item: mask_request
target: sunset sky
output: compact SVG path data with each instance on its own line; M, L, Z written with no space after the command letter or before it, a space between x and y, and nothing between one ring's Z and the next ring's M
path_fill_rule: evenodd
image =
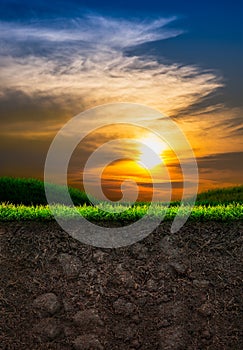
M90 108L109 103L124 102L142 104L159 111L165 118L170 117L185 134L191 145L197 159L199 171L199 190L242 184L243 158L243 5L242 1L154 1L97 1L62 1L2 0L0 15L0 112L1 119L0 138L0 175L43 178L45 160L48 149L58 130L74 116ZM152 135L143 130L111 127L98 130L87 137L74 153L69 167L69 184L82 188L82 173L85 162L96 148L111 139L131 138L116 147L118 159L103 170L102 179L105 193L112 198L119 198L121 182L125 179L136 182L140 187L140 199L150 199L151 175L140 165L147 152L139 142L144 142L155 148L162 160L159 165L150 160L157 183L166 185L169 173L175 194L179 196L183 186L183 179L176 154ZM151 118L148 124L164 127L163 118ZM161 165L166 168L167 175L157 169ZM110 123L116 123L115 117L110 117ZM104 159L106 154L115 150L104 150Z

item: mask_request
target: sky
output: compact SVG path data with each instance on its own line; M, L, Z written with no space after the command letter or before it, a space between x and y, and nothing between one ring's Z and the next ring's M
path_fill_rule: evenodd
M143 104L160 112L165 118L170 117L185 134L195 154L199 170L199 191L242 184L243 134L243 23L242 19L243 1L230 1L144 1L58 1L2 0L0 15L0 116L1 120L0 137L0 175L43 178L46 155L53 139L60 128L74 116L88 109L109 103L124 102ZM68 180L71 185L82 188L82 176L85 163L95 149L112 138L130 138L131 140L104 151L103 158L115 150L119 159L105 168L102 177L104 192L111 198L120 198L120 185L126 179L137 182L140 187L140 197L149 199L151 195L151 177L147 171L137 165L146 155L138 141L144 140L152 145L156 144L154 137L141 130L108 128L91 133L75 151L70 161ZM177 157L171 149L161 146L160 154L169 173L176 197L182 193L183 178ZM155 166L153 170L157 184L165 184L169 181ZM151 119L151 127L160 125L163 130L163 119ZM111 122L117 121L111 116Z

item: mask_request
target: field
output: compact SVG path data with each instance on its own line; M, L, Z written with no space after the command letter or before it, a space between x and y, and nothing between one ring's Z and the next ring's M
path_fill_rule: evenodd
M19 220L53 220L53 216L49 207L46 201L43 182L33 179L17 179L4 177L6 178L0 178L0 220L4 221ZM190 216L191 220L203 221L207 220L226 221L238 220L243 218L243 185L238 187L214 190L199 194ZM90 205L90 202L86 194L76 189L69 188L70 195L79 214L89 220L96 221L133 222L143 217L146 213L149 207L149 203L137 203L131 206L129 204L118 205L114 204L100 203L96 206ZM180 206L179 202L171 202L168 207L163 203L159 203L154 205L150 216L158 218L165 216L164 220L172 220L176 215ZM67 206L58 204L58 199L55 205L55 211L58 216L68 218L78 216L75 212ZM63 190L62 186L53 185L49 184L49 186L56 195L56 199L61 194ZM188 209L188 203L184 203L180 211L180 215L184 215Z
M45 201L43 183L35 180L0 178L0 271L0 349L67 350L174 350L179 349L242 350L242 249L243 225L242 221L243 187L216 190L199 195L188 222L176 233L171 234L171 221L178 211L178 202L171 203L164 221L146 238L130 246L114 249L105 249L83 244L66 233L55 221ZM78 211L89 220L99 222L106 221L105 226L118 227L140 218L148 208L148 204L138 203L119 213L113 213L108 204L100 203L98 208L92 206L82 192L70 189ZM55 207L59 215L69 218L74 216L70 208L57 202ZM151 215L160 216L165 209L165 204L158 203ZM50 185L59 194L62 188ZM188 206L184 203L185 212Z

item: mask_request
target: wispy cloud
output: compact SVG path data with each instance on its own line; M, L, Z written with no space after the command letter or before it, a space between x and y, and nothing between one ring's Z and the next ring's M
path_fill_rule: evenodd
M87 44L91 47L97 47L106 46L110 48L123 48L141 44L148 42L165 39L177 36L183 32L180 30L165 29L166 25L174 21L177 17L161 18L151 21L141 21L135 20L131 21L122 19L115 19L94 15L90 15L82 18L66 19L58 19L51 21L33 21L25 24L8 22L0 22L1 37L14 38L19 41L30 41L37 40L55 42L82 42Z
M37 92L53 96L67 96L79 104L81 98L84 108L104 103L117 101L125 101L143 103L156 107L168 114L172 114L177 110L188 107L209 94L222 85L219 78L211 72L201 70L194 66L182 66L178 64L161 63L156 57L151 56L126 55L127 48L154 41L163 40L180 35L182 31L169 28L166 26L177 18L162 18L150 21L127 20L103 17L95 15L66 21L60 19L53 22L46 21L23 24L0 22L0 40L3 48L0 63L2 71L2 80L4 88L17 89L29 94Z

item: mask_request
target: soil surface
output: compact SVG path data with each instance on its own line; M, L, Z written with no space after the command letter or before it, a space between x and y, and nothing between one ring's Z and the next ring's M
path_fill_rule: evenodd
M142 241L124 248L114 249L101 249L85 245L67 235L55 222L49 223L24 222L26 223L0 223L0 349L16 350L73 349L111 349L178 350L187 349L234 350L243 348L241 328L243 323L241 308L242 290L242 260L243 222L238 222L225 224L213 222L201 223L188 222L178 233L170 234L170 223L162 223L155 231Z

